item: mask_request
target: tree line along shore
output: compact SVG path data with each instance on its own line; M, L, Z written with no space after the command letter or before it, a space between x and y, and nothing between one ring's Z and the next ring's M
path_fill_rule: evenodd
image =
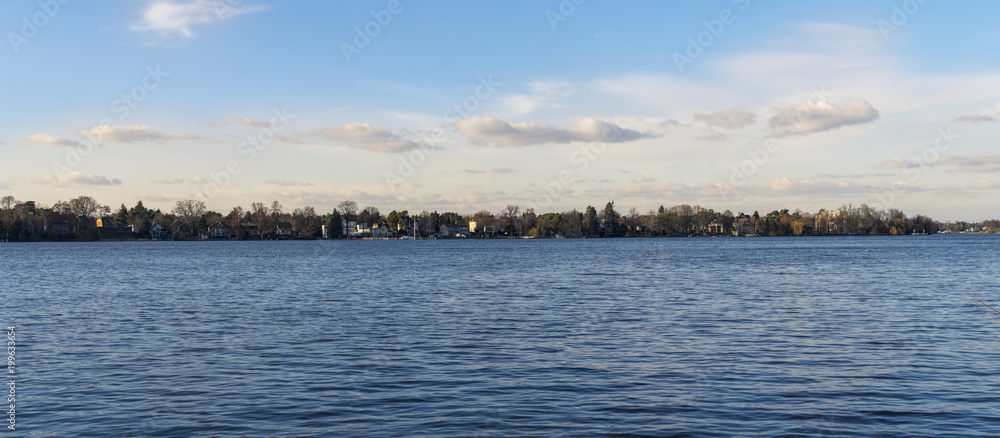
M465 215L453 212L424 211L417 213L393 210L385 215L375 206L360 208L355 201L344 201L328 213L319 213L310 205L287 212L279 202L253 203L247 208L236 206L226 213L209 210L203 201L179 200L170 212L146 208L141 201L130 208L123 204L117 209L98 203L93 197L83 196L46 206L6 196L0 199L0 240L8 241L180 240L427 238L560 238L615 237L874 235L895 235L953 233L1000 233L1000 220L940 223L924 215L908 216L897 209L881 210L863 204L856 206L848 204L835 209L822 209L814 213L784 209L763 213L722 211L684 204L660 208L643 213L634 208L619 212L612 200L600 209L591 206L562 212L540 213L511 204L498 212L482 211Z

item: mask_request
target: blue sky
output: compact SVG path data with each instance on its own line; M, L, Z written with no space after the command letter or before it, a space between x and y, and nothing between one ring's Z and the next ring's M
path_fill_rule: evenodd
M324 212L347 198L385 210L496 211L508 204L555 212L613 200L623 209L695 203L721 210L821 209L862 203L950 220L995 218L1000 208L1000 158L995 145L1000 105L996 18L1000 5L992 2L878 1L815 2L705 1L698 2L518 1L499 2L190 0L53 2L7 4L0 16L7 43L0 52L5 104L0 109L0 194L50 204L86 193L111 206L139 201L168 210L178 199L201 198L215 211L278 199L289 208L311 205ZM355 50L356 27L370 33Z

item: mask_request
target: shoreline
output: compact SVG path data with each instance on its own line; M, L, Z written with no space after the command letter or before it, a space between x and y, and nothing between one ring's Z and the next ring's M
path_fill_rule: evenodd
M958 236L979 236L1000 235L1000 233L977 233L964 232L960 233L904 234L893 235L889 234L841 234L819 235L778 235L774 236L766 235L733 236L729 235L667 236L621 236L599 237L475 237L462 238L440 237L404 238L365 238L343 239L183 239L179 240L169 239L108 239L86 240L27 240L23 241L0 239L0 244L7 243L92 243L103 242L110 243L133 242L176 242L180 243L211 242L219 243L226 242L311 242L328 241L332 242L373 241L462 241L517 240L608 240L631 239L691 239L714 238L733 238L738 239L751 238L803 238L840 237L901 237Z

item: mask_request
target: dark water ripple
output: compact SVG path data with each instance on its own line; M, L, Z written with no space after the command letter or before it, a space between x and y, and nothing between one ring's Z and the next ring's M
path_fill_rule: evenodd
M1000 344L1000 322L985 320L975 301L1000 302L1000 239L995 236L911 236L894 238L827 238L358 242L281 242L0 244L2 323L18 325L18 432L26 436L856 436L1000 436Z

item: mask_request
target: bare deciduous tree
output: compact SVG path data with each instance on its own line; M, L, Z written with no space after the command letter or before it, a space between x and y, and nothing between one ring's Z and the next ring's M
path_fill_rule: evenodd
M183 218L188 225L193 227L196 220L206 213L206 205L203 201L187 199L177 201L173 210L172 213Z
M515 205L507 205L500 213L499 215L502 219L504 228L510 235L515 235L517 231L517 220L520 210L519 206Z
M101 211L101 206L94 198L87 196L80 196L80 197L72 199L68 202L68 205L72 214L78 217L93 218Z
M266 225L268 213L267 207L262 203L252 203L250 212L256 223L261 239L264 235L264 230L267 229Z
M357 202L349 200L344 200L338 205L338 209L341 213L350 218L356 215L358 211Z

